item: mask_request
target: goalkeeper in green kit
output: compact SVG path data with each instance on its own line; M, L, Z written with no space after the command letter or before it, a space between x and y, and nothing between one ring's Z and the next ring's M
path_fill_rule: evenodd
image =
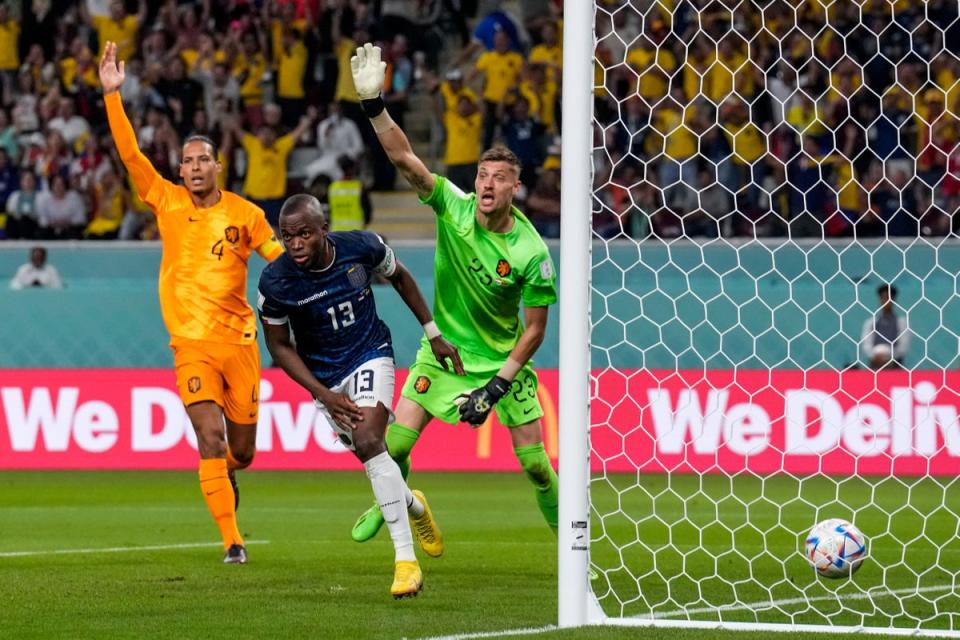
M434 321L424 326L425 335L395 411L396 421L389 426L386 437L387 449L406 479L410 468L410 452L425 427L433 417L452 424L462 420L475 427L484 423L492 409L510 430L514 451L524 472L535 488L537 503L548 525L556 531L558 515L558 478L543 447L540 418L544 414L537 398L538 379L528 362L544 339L549 305L556 301L555 272L547 248L529 220L511 203L520 186L520 162L511 151L498 146L480 155L474 193L467 195L443 177L431 173L413 151L403 131L392 120L380 96L385 70L378 48L368 43L358 49L351 61L354 82L363 107L388 157L424 202L436 212L436 233ZM385 522L376 504L359 518L351 533L358 543L371 539ZM429 339L441 334L458 348L463 364L441 365L430 351ZM524 323L518 318L521 301L524 308Z

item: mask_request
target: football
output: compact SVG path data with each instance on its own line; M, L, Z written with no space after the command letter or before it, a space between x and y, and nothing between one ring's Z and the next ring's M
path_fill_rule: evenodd
M814 568L818 575L830 578L850 577L857 571L866 557L866 540L863 534L850 522L840 519L830 519L819 523L811 529L805 540L805 556Z

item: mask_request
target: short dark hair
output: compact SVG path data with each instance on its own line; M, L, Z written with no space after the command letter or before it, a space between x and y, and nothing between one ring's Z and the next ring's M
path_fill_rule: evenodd
M895 286L889 283L885 283L880 285L877 289L877 293L878 295L886 293L891 300L895 300L897 296L897 290Z
M218 148L216 143L209 136L201 134L190 134L184 139L183 144L184 148L190 142L198 141L209 145L212 150L214 158L216 159L218 155Z
M489 149L482 153L479 159L479 164L486 162L506 162L515 167L518 173L522 170L522 164L518 157L509 148L499 145Z
M324 211L318 199L313 195L306 193L299 193L288 198L283 204L279 215L282 217L306 211L311 213L318 214L325 217Z

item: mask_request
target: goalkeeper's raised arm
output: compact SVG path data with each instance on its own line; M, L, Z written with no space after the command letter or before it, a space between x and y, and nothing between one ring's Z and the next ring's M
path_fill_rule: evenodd
M386 63L381 60L381 51L379 47L367 43L357 48L356 53L351 59L351 69L356 90L363 108L371 123L389 159L422 199L428 197L434 189L434 177L421 160L415 154L405 134L390 116L381 97L381 93L384 83Z

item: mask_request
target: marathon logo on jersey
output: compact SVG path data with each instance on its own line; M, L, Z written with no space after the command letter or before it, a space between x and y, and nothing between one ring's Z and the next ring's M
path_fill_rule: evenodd
M199 376L194 376L188 379L187 386L189 393L197 393L201 388L201 380Z
M367 283L367 276L361 265L354 264L347 270L347 279L351 285L358 288L365 287Z
M496 266L496 272L499 276L503 277L507 277L511 272L512 268L508 261L504 259L500 259Z
M414 384L414 388L417 393L421 394L426 393L429 389L431 385L431 381L428 377L420 375L416 380Z

